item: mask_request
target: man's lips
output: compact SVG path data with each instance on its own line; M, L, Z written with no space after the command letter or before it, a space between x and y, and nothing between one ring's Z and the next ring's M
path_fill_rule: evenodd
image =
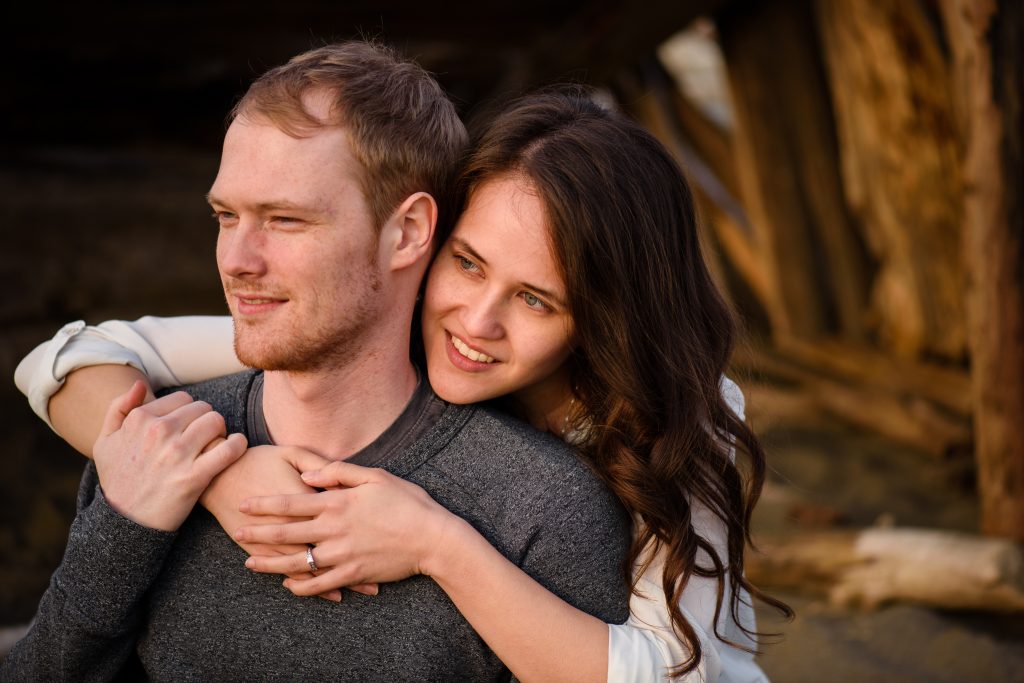
M279 307L287 302L287 299L254 293L240 293L234 292L230 294L235 301L237 311L242 314L256 314L270 311Z

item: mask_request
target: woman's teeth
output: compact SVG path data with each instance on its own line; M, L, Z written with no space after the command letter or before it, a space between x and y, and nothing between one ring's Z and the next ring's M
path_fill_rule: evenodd
M458 351L462 355L473 361L485 363L492 363L496 359L472 349L458 338L453 335L451 337L453 345Z

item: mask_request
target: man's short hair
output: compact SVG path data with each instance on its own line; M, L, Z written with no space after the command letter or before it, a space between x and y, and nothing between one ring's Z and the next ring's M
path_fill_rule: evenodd
M433 77L418 65L399 56L392 48L361 41L352 41L319 47L297 56L260 76L231 111L231 118L265 118L290 136L306 137L325 127L345 126L350 135L352 151L363 167L361 185L377 231L405 198L419 190L433 195L439 206L438 234L445 234L446 225L454 219L453 180L468 142L466 130L451 102ZM328 120L321 120L305 109L303 97L317 91L327 92L333 103Z

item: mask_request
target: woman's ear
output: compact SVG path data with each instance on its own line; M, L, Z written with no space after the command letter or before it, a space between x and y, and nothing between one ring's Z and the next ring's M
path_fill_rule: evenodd
M380 244L384 258L388 261L392 270L401 270L421 263L426 264L430 257L433 237L437 221L438 211L436 202L430 194L423 192L418 192L407 197L386 222L381 231Z

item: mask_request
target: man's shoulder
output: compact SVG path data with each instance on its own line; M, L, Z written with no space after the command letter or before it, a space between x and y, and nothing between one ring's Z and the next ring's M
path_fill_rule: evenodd
M504 501L513 507L528 506L547 510L555 503L564 512L576 505L619 511L617 501L600 479L576 451L562 441L502 412L479 406L446 448L442 458L446 469L462 473L464 487L479 489L478 500ZM505 495L494 495L501 490Z

